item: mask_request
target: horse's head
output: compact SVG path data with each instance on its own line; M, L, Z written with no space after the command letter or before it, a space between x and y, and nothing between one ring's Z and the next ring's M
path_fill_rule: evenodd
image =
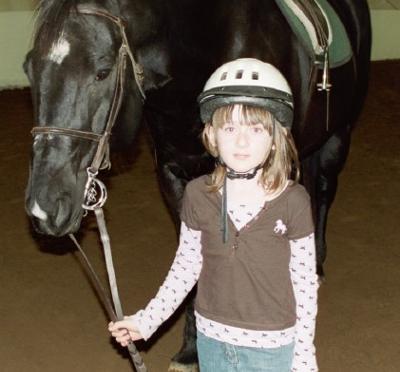
M87 169L91 164L97 149L97 141L86 135L79 135L79 131L101 135L106 129L106 124L110 119L115 93L119 85L124 91L123 105L116 124L123 133L120 137L124 140L130 139L142 118L143 101L140 84L140 76L134 76L131 60L137 58L139 52L135 49L136 39L132 35L132 29L127 30L128 38L133 58L126 57L125 74L121 74L121 57L119 53L124 37L124 31L119 25L118 19L113 19L106 14L119 17L121 9L113 2L113 8L104 0L101 7L93 4L85 6L105 10L107 14L86 12L77 6L77 1L43 1L39 12L33 49L28 53L24 66L31 84L35 121L33 151L29 182L26 193L26 208L36 230L45 234L59 236L74 232L79 226L83 214L82 205L84 198L84 190L87 179Z

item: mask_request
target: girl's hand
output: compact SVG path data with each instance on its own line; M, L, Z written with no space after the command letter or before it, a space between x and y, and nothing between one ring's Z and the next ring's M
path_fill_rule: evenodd
M115 322L110 322L108 328L114 338L115 337L116 341L122 345L120 346L127 346L130 342L139 340L143 338L136 326L133 320L129 317L124 317L124 320Z

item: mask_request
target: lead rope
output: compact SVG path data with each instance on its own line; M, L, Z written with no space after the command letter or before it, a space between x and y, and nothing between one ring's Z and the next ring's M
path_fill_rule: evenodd
M88 177L84 193L84 202L82 206L85 212L94 210L102 244L113 305L87 257L83 250L73 235L69 235L71 239L77 247L82 255L88 272L95 284L95 288L109 316L112 321L123 320L123 312L118 290L112 257L110 240L105 221L104 214L102 207L106 201L107 197L107 191L105 186L101 181L96 178L99 169L110 168L109 151L109 137L119 111L121 105L124 87L124 80L126 64L126 59L129 49L126 44L126 37L123 33L123 42L119 50L117 74L115 89L108 121L104 132L100 140L93 160L91 166L87 168ZM128 343L128 350L132 361L137 372L147 372L147 369L142 359L133 342ZM122 23L120 28L123 30Z
M81 206L87 211L94 211L98 226L104 254L110 289L112 299L112 303L98 276L84 251L79 244L73 234L68 235L74 243L83 257L83 261L88 272L95 286L96 291L104 306L107 312L109 317L112 321L123 320L124 317L121 302L119 296L116 278L112 257L110 240L105 221L104 214L102 207L107 199L106 187L101 181L96 178L97 173L93 174L88 168L88 180L85 189L85 203ZM133 342L128 343L129 354L137 372L147 372L147 369L138 351Z

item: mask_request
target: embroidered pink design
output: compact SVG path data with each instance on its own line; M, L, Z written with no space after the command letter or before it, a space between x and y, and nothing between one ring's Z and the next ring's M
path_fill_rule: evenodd
M287 227L286 226L283 222L283 221L279 219L279 220L276 221L276 226L275 224L274 231L275 233L279 233L283 235L287 231Z

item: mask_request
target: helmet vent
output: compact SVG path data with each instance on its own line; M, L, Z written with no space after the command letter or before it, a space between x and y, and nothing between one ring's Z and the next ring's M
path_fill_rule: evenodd
M237 71L235 77L235 79L242 79L243 75L243 69L241 69Z
M252 80L259 80L259 76L258 72L252 72Z
M227 72L223 72L223 74L222 74L220 79L221 81L226 80L227 76Z

